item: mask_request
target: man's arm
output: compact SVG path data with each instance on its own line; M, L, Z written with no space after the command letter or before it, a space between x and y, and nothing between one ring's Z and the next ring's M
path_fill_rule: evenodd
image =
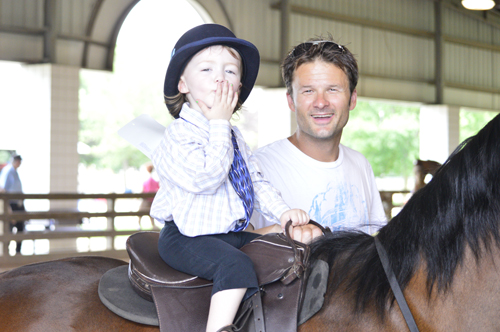
M292 239L304 243L309 244L313 240L318 237L323 235L321 229L311 224L306 225L293 227L291 226L292 229L290 234ZM266 227L255 230L253 230L253 226L249 225L248 231L262 235L270 233L278 233L282 232L281 226L276 224L271 226Z

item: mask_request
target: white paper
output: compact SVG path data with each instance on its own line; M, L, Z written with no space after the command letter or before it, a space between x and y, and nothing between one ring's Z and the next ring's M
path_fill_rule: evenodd
M159 144L163 136L166 127L159 123L150 116L146 114L142 114L118 130L118 134L137 148L150 159L153 152Z

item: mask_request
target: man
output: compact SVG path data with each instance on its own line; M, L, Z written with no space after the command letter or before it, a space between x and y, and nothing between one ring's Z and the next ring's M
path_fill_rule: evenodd
M12 162L8 164L1 170L0 175L0 187L4 189L8 193L22 193L22 186L17 170L21 166L22 159L20 155L17 155L12 158ZM24 205L22 200L10 200L9 204L13 212L14 211L25 211ZM25 227L24 221L11 221L9 226L12 233L14 226L17 230L17 232L23 232ZM16 246L16 254L20 254L22 241L17 241Z
M258 149L255 153L265 175L280 192L288 205L303 209L308 212L312 219L334 231L350 228L356 228L371 234L377 231L379 227L386 223L386 218L371 166L364 156L340 143L343 129L348 122L349 112L355 108L357 97L356 87L358 78L358 70L356 60L347 48L332 41L312 39L295 47L284 60L282 64L282 76L287 89L287 99L290 110L295 113L297 122L297 131L291 136ZM256 212L251 221L255 228L267 227L269 223ZM293 237L300 239L300 234ZM307 229L307 225L301 229Z

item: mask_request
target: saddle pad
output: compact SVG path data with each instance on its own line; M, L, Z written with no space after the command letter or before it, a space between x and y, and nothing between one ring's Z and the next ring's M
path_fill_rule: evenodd
M308 320L322 308L324 301L325 293L326 295L329 273L329 264L322 260L315 260L311 266L311 272L308 279L301 310L300 309L298 320L298 326L304 323Z
M133 290L128 278L128 266L124 265L108 271L103 276L100 281L98 290L101 301L107 308L116 314L124 318L138 323L155 326L159 326L158 317L154 303L146 300L141 297ZM305 322L321 309L326 291L328 276L329 273L328 264L323 261L318 261L319 263L313 264L306 289L302 309L298 318L299 326Z
M108 271L101 277L98 288L98 292L101 302L110 310L116 314L128 320L143 324L155 326L159 326L158 317L154 303L140 297L133 289L128 278L128 265L123 265Z

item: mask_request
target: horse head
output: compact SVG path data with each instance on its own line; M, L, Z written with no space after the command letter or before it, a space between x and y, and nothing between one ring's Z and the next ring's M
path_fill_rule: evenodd
M431 160L425 160L415 159L413 170L415 178L415 184L414 188L412 192L414 193L426 185L425 179L428 174L434 176L437 171L441 165L439 162Z

